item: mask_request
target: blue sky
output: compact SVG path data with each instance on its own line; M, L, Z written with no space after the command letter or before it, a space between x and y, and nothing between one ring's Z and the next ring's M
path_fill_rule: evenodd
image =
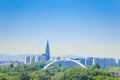
M34 54L43 53L47 39L50 41L51 49L51 53L53 56L73 54L75 55L86 56L117 57L119 57L120 38L120 4L119 6L120 2L119 0L0 0L0 53L3 54L18 54L27 53Z

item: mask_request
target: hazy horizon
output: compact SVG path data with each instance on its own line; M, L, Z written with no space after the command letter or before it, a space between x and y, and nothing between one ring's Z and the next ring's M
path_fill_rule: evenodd
M120 58L120 5L120 1L116 0L63 0L12 0L1 0L0 3L0 54L24 54L22 53L31 54L41 54L45 52L45 48L46 46L47 40L49 40L51 53L52 56L67 55L91 56L110 57L116 58Z

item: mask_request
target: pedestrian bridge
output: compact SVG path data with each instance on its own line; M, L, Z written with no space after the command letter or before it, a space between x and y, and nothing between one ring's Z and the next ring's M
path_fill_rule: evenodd
M44 71L46 69L53 64L60 61L70 61L75 63L79 65L80 67L85 68L86 68L83 64L75 60L71 59L57 59L59 60L55 60L46 65L43 69Z

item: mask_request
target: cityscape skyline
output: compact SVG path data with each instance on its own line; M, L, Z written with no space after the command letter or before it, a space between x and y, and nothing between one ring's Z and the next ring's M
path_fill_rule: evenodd
M120 1L116 0L91 0L93 1L85 0L86 1L80 0L75 0L77 1L69 0L34 0L36 1L30 0L14 0L10 1L2 0L0 2L0 54L10 54L14 55L19 54L42 54L44 51L44 47L42 47L46 44L46 40L50 40L51 50L51 56L68 55L86 56L85 57L91 56L102 57L107 57L120 58L120 36L119 38L120 30L120 5Z

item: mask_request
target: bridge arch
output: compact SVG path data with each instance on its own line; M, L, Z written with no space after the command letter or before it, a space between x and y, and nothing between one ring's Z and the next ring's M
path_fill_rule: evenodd
M48 67L55 63L59 61L64 61L62 60L66 61L70 61L73 62L77 64L83 68L86 68L83 64L75 60L71 59L59 59L61 60L56 60L51 62L44 67L43 70L47 69Z

